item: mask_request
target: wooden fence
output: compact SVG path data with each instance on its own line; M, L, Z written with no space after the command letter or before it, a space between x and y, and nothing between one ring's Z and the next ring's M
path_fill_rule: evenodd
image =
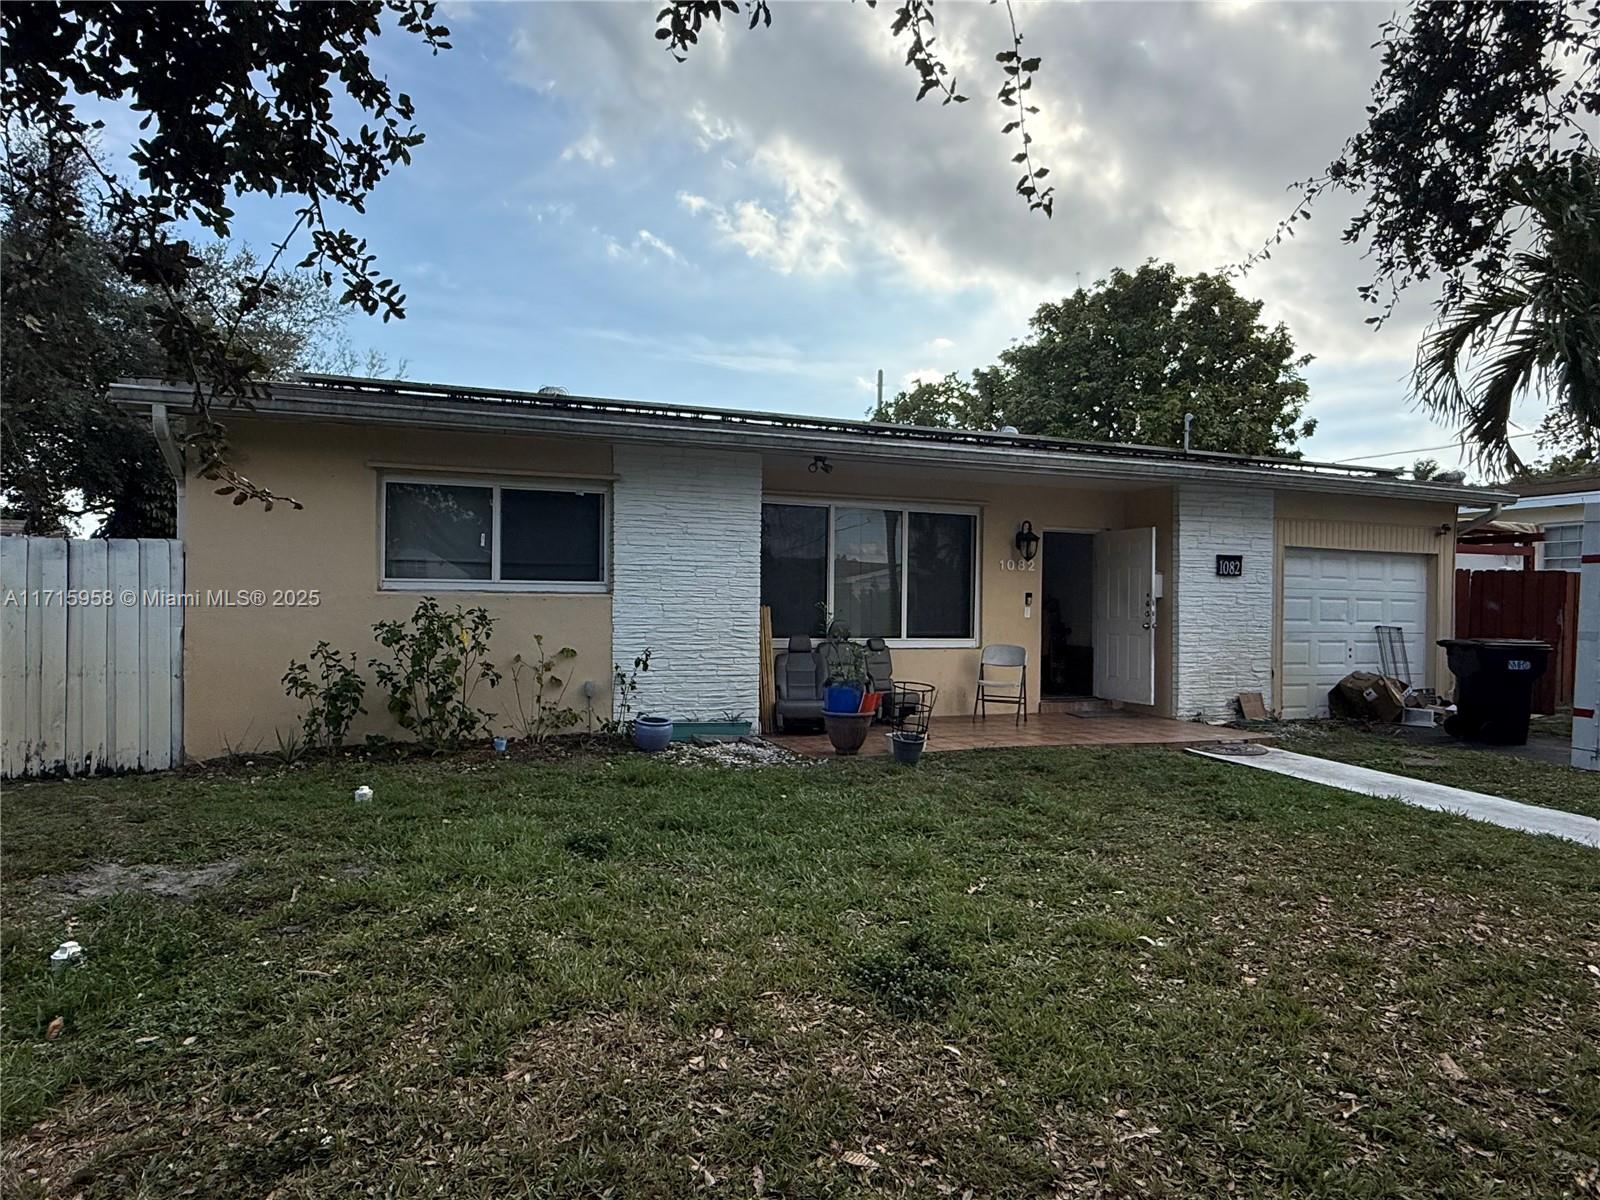
M0 769L4 777L166 768L182 762L182 685L183 555L181 542L162 539L73 539L3 536L0 540Z
M1534 638L1548 642L1554 648L1546 672L1535 688L1532 710L1543 714L1572 703L1575 679L1578 614L1579 573L1563 571L1457 570L1455 594L1455 637Z

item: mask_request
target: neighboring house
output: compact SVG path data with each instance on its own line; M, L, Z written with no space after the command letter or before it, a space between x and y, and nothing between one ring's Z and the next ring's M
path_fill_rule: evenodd
M1492 521L1463 533L1458 549L1460 568L1472 570L1555 570L1579 572L1584 504L1600 496L1600 472L1510 483L1504 486L1519 498L1502 509ZM1468 521L1475 514L1464 508L1461 515Z
M1350 670L1378 668L1374 625L1403 626L1417 685L1450 686L1435 639L1451 632L1456 510L1511 499L1486 489L1401 479L1391 471L1023 436L375 381L311 378L272 386L269 397L226 417L236 467L305 507L238 505L192 476L179 500L186 549L185 744L191 756L264 740L298 718L279 683L287 662L322 640L372 656L371 623L409 613L420 592L487 607L498 619L493 644L498 662L531 650L532 635L576 648L575 681L594 681L597 715L607 714L612 664L653 649L636 710L681 717L757 716L761 605L770 606L775 644L814 630L823 605L860 635L887 638L899 677L937 684L941 714L970 712L980 645L1011 642L1027 648L1034 697L1041 680L1155 714L1228 718L1239 692L1255 691L1290 718L1324 713L1328 688ZM114 390L119 404L155 417L158 433L187 403L182 388L133 381ZM366 730L386 730L381 697L369 692ZM1071 670L1041 669L1041 656L1071 646ZM1042 539L1032 560L1020 551L1024 522ZM221 603L207 593L255 591L260 601ZM508 684L483 699L509 708Z

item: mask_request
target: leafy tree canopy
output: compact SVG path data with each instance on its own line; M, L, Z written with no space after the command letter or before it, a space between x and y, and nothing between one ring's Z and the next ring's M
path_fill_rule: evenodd
M1382 322L1405 287L1432 278L1442 283L1440 309L1455 308L1475 277L1492 283L1508 269L1528 217L1518 182L1570 164L1574 158L1593 153L1600 128L1600 0L1468 0L1449 3L1416 3L1380 26L1381 71L1373 87L1367 127L1351 138L1324 172L1301 185L1301 198L1273 241L1280 242L1325 192L1342 191L1361 197L1362 207L1343 232L1345 241L1365 246L1375 274L1360 295L1381 309L1369 322Z
M975 389L957 373L952 372L937 380L922 380L877 405L869 414L870 420L886 423L943 428L990 428L990 422L983 419L983 403Z
M1132 273L1120 270L1060 301L1042 304L1030 321L1031 335L1002 352L996 365L975 372L970 386L955 375L901 393L872 413L875 419L990 429L1006 423L1024 432L1078 439L1182 446L1185 413L1194 413L1190 444L1195 449L1258 455L1292 454L1295 443L1315 430L1315 421L1301 418L1309 396L1301 371L1311 356L1297 354L1291 334L1283 324L1269 328L1260 320L1261 302L1242 297L1226 277L1212 275L1181 276L1173 265L1148 262Z
M183 290L158 293L125 273L116 240L98 215L83 158L61 143L21 137L11 142L0 182L0 385L6 400L0 415L0 486L8 513L24 518L31 532L48 532L91 516L104 536L165 536L173 532L173 485L149 430L106 403L106 390L119 376L180 374L154 328L174 312L196 329L231 329L234 340L271 375L338 365L353 354L342 331L343 313L329 289L306 271L268 270L249 249L231 250L221 242L200 248ZM30 186L44 176L52 180L47 190Z
M404 293L379 271L365 241L338 225L343 211L361 212L371 190L421 143L411 99L375 73L367 48L388 20L438 51L449 47L448 30L433 21L435 5L427 0L355 0L334 4L239 4L208 0L196 4L13 4L0 9L0 94L8 132L20 128L83 157L99 195L106 245L130 283L161 299L150 328L167 362L194 386L195 416L187 436L198 455L200 473L264 500L272 494L226 464L224 431L211 414L212 399L247 397L269 366L260 346L239 334L245 318L268 300L262 287L297 234L305 231L310 243L301 264L328 286L340 280L342 301L386 318L404 316ZM189 221L221 239L230 235L234 198L253 193L294 198L293 224L252 285L208 296L205 263L180 230ZM143 135L129 158L137 186L103 161L79 105L84 98L121 103L143 115ZM27 176L25 162L12 168L14 186L35 194L34 207L45 214L69 209L59 179L47 173ZM45 222L39 236L67 247L72 235L63 222ZM42 323L19 328L42 342L59 336ZM8 300L25 304L21 290L8 289Z

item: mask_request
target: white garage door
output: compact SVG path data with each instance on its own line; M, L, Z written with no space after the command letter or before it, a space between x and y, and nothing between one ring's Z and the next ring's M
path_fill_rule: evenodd
M1417 555L1288 548L1284 558L1282 646L1282 716L1293 719L1328 715L1327 692L1345 675L1355 670L1380 671L1375 625L1401 626L1416 687L1425 684L1430 651L1427 626L1428 557Z

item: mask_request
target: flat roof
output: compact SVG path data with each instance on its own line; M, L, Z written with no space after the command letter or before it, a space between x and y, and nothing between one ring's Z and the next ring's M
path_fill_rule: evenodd
M1278 487L1480 505L1510 502L1515 494L1504 490L1401 478L1399 468L1333 463L1286 457L1261 457L1143 445L1087 441L1008 432L964 430L570 395L554 389L522 392L357 377L308 374L264 383L248 401L217 407L236 416L274 420L385 424L463 430L520 432L806 455L827 454L922 465L1170 483L1184 481ZM129 379L112 386L111 399L120 406L137 410L164 404L177 416L193 403L190 387L152 379Z
M1600 491L1600 473L1590 472L1526 480L1513 480L1503 486L1512 491L1520 498L1573 495L1577 496Z

